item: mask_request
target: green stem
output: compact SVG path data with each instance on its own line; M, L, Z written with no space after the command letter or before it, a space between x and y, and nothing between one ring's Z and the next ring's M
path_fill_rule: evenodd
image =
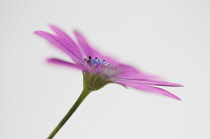
M84 88L81 94L77 100L68 112L56 127L51 133L48 137L47 139L52 139L61 128L71 116L83 101L89 94L91 91L90 89Z

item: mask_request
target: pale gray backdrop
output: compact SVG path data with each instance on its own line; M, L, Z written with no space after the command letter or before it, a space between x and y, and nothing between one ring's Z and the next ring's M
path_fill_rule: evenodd
M50 31L47 25L51 23L61 27L70 33L75 28L81 30L93 44L101 50L114 56L121 60L136 66L147 72L163 76L167 80L183 84L186 87L178 88L164 88L181 97L182 101L177 101L170 98L151 94L132 89L126 89L121 86L113 84L91 94L57 135L54 139L210 139L210 133L210 84L210 2L205 0L133 0L35 0L0 0L0 103L0 139L45 139L72 105L82 90L82 74L77 71L60 67L49 66L45 62L45 58L52 56L68 59L66 55L49 46L47 42L32 33L36 30L43 30Z

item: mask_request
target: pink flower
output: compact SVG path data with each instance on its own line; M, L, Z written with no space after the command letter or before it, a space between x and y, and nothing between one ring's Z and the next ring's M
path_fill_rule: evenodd
M55 46L67 54L75 63L71 63L60 59L54 58L49 58L48 62L62 65L74 68L82 71L83 75L83 90L81 94L77 100L68 112L48 137L47 139L52 139L66 122L72 115L88 95L93 91L98 90L104 86L109 83L116 83L128 87L126 86L149 92L164 95L178 100L182 100L170 92L155 86L167 86L178 87L183 85L157 80L158 78L147 74L142 72L131 66L122 63L106 55L102 54L91 46L83 36L78 31L74 31L74 34L78 42L74 42L71 37L67 35L64 31L56 27L51 25L51 29L55 32L56 36L47 32L41 31L36 31L35 33L40 36L46 39L50 42Z
M102 54L91 46L84 37L84 36L77 31L74 31L74 34L78 42L73 41L73 39L63 31L57 27L50 25L51 29L55 32L56 35L43 31L36 31L35 33L40 36L46 39L50 42L55 46L67 54L75 63L68 62L60 59L54 58L48 58L48 62L56 64L64 65L70 67L83 71L84 82L84 86L92 91L98 90L104 86L109 83L116 83L128 87L130 87L148 92L155 93L167 96L175 99L180 100L177 96L163 89L156 87L157 86L167 86L178 87L183 86L179 84L166 82L161 80L156 79L160 79L151 75L145 73L131 66L122 63L106 55Z

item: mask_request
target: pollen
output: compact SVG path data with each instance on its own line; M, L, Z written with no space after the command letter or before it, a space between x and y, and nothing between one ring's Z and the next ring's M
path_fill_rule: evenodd
M89 58L85 58L85 60L88 64L89 65L92 67L103 67L103 66L107 67L111 67L111 64L107 62L105 58L101 59L97 58L99 57L91 58L91 56L87 57Z

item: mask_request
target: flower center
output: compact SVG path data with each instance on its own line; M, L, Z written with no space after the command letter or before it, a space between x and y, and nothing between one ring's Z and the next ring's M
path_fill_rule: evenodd
M116 66L115 68L112 64L108 63L105 59L101 59L103 60L96 58L98 57L93 58L92 59L90 55L89 57L85 59L85 60L87 67L86 67L88 70L88 72L93 73L99 74L109 78L115 76L116 73L118 72Z
M97 57L93 58L92 59L90 55L89 57L85 59L86 65L87 63L88 72L83 72L83 83L84 87L85 87L93 91L97 90L101 88L107 84L113 82L110 79L116 72L114 67L104 59L98 59Z
M89 57L85 59L86 62L92 66L97 67L95 66L100 67L104 67L102 66L109 67L114 67L104 59L101 59L103 60L96 58L98 57L93 58L92 59L90 55Z

